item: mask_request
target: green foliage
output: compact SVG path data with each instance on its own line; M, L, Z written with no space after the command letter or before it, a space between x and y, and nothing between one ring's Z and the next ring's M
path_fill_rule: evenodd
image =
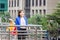
M49 20L48 25L48 29L50 33L51 37L52 36L58 37L56 36L59 35L57 29L58 31L58 29L60 26L60 2L57 6L56 11L55 9L55 13L54 11L51 15L47 15L47 19Z
M9 22L8 18L9 19L10 18L10 14L7 12L0 12L0 16L2 19L1 18L2 22Z
M57 29L58 31L58 29L60 26L60 3L58 3L57 7L55 11L56 12L52 12L54 13L48 15L42 16L38 14L39 15L35 15L30 18L28 19L30 20L28 20L30 24L38 24L43 26L41 27L45 30L48 30L51 36L56 37L57 37L58 34L59 36Z
M58 3L57 7L55 11L55 12L50 15L48 15L48 19L53 20L55 20L60 26L60 3Z
M46 17L44 16L42 16L41 21L41 23L43 27L42 26L43 30L47 30L48 28L47 24L48 26L48 21Z
M28 19L30 25L31 24L35 24L42 25L43 30L44 29L47 29L47 18L44 16L42 16L38 14L35 15Z
M41 16L37 14L38 15L32 16L32 17L28 19L30 25L31 24L42 24L40 23L41 19Z

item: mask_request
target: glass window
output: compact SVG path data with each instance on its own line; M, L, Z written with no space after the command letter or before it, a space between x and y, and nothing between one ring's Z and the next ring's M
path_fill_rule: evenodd
M13 6L13 0L12 1L12 8Z
M17 0L17 6L19 6L19 2L21 1Z
M47 5L46 4L46 0L43 0L43 6Z
M12 11L12 16L13 14L13 9Z
M28 5L28 0L26 0L25 5L26 3L26 8Z
M43 5L42 4L42 0L39 0L39 6Z
M34 10L32 10L32 15L34 15Z
M9 14L11 12L9 9Z
M34 6L34 0L32 0L32 6Z
M3 3L1 3L0 6L0 8L5 8L5 4Z
M12 16L13 18L13 9L11 14Z
M44 8L43 13L46 14L46 10Z
M31 0L29 0L29 7L31 3Z
M10 0L9 1L9 8L10 6Z
M38 0L36 0L36 6L38 6Z
M38 10L36 10L36 13L38 13Z
M39 13L42 14L42 10L39 10Z

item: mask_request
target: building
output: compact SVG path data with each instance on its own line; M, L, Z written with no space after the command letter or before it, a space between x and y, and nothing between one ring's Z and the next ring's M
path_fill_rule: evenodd
M8 0L8 7L9 5L8 11L10 12L10 16L14 19L15 19L18 13L18 10L23 9L24 9L23 6L23 0Z
M8 0L9 7L8 10L9 11L12 18L15 19L18 13L17 12L18 10L23 9L27 17L31 17L36 14L40 14L43 15L47 14L52 13L53 9L55 8L57 3L58 3L59 0Z
M54 0L56 1L52 0L28 0L30 1L30 5L28 6L31 6L26 8L30 8L30 16L33 16L35 14L39 14L43 15L47 14L52 13L53 9L57 7L56 6L59 0ZM28 2L27 3L28 5Z

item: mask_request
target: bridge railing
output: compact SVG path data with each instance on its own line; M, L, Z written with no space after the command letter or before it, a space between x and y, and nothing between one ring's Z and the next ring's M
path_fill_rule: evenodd
M19 40L18 39L17 35L20 34L18 35L27 35L26 38L26 40L43 40L43 37L47 37L46 34L47 36L47 31L46 30L42 30L42 25L23 25L25 26L17 25L12 26L8 25L0 25L0 40L9 40L14 39ZM9 27L15 27L19 26L22 27L26 27L27 30L24 31L20 30L15 30L15 31L20 32L28 32L26 33L17 33L16 37L14 38L13 35L10 34L10 30L8 31L6 31L7 27L11 26ZM21 40L23 40L22 37L23 36L21 36ZM11 39L11 37L12 37L12 38ZM13 31L13 32L14 32L14 31Z

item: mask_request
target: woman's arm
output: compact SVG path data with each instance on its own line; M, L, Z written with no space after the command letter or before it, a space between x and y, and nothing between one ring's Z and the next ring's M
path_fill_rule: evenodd
M18 25L18 21L16 17L15 24L16 25Z
M20 25L19 22L18 18L16 18L15 23L15 25ZM19 29L20 31L20 26L16 26L18 31Z

